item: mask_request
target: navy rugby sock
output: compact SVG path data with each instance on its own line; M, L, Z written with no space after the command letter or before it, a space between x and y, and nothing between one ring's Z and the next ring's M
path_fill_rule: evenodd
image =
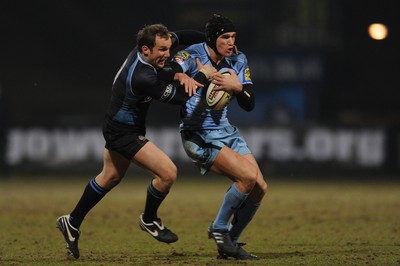
M226 193L222 204L215 220L213 224L213 228L215 229L222 230L229 230L228 226L229 220L233 214L237 211L243 202L247 197L247 194L243 193L237 189L236 183L234 183L229 189Z
M144 213L143 218L144 222L148 223L153 221L157 219L157 211L162 202L165 198L167 196L168 192L166 193L159 191L153 186L152 181L151 181L147 189L147 194Z
M87 185L78 203L75 208L70 215L70 222L74 227L79 228L83 220L89 211L110 191L101 187L96 183L95 178L93 178Z
M234 244L237 244L240 236L244 230L253 218L258 209L261 203L257 203L247 198L240 207L239 210L235 213L230 226L230 232L229 232L231 239Z

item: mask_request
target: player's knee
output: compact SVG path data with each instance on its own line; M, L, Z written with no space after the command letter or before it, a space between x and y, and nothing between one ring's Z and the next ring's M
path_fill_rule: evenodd
M111 188L112 188L118 185L122 179L122 178L117 177L115 178L110 179L109 184Z
M267 184L263 178L262 175L259 175L255 186L254 187L249 196L250 199L255 202L261 202L265 195L267 190Z
M250 192L253 189L257 182L257 171L253 169L251 169L245 176L245 177L242 182L244 187L246 191Z
M176 181L177 175L177 169L175 165L171 165L173 166L168 167L163 173L160 177L162 180L162 182L168 186L172 186L172 184Z
M266 193L268 188L268 185L263 178L263 176L261 180L263 181L259 184L260 189L260 193L263 197Z
M121 175L116 172L112 173L108 173L104 175L103 174L102 181L102 187L106 189L110 190L116 186L120 183L123 177L123 175Z

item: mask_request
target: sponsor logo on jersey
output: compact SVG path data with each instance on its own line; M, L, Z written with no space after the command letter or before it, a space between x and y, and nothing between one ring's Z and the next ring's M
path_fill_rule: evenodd
M248 68L246 68L244 72L245 74L245 80L247 81L251 80L250 75L250 69Z
M172 84L168 84L167 87L166 87L164 92L160 99L160 101L163 101L169 98L171 94L173 89L173 85Z
M189 59L190 55L187 51L180 51L175 55L174 59L177 63L182 64L185 60Z
M152 101L152 97L148 96L144 97L146 98L142 98L144 99L140 102L143 103L144 103Z

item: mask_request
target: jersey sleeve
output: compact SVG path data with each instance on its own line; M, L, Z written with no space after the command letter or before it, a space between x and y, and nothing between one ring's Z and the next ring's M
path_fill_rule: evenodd
M239 52L236 59L236 67L238 72L238 76L240 81L243 85L246 84L252 84L252 82L250 74L250 68L248 65L247 57L243 53Z
M205 41L205 37L204 33L199 31L193 30L181 30L179 31L169 32L172 40L172 49L180 45L184 45L187 46ZM162 69L162 70L158 72L158 78L165 81L169 82L173 82L175 73L180 73L184 72L183 69L173 62L169 62L169 64Z
M170 64L157 72L158 79L162 80L166 82L174 82L174 78L176 73L182 73L182 69L178 68L176 68L171 64Z
M173 68L177 68L176 64L179 65L180 69L182 69L182 72L187 73L188 75L193 77L197 72L197 65L195 61L196 56L191 54L190 51L185 50L181 50L175 54L172 60L171 65L173 65Z
M252 84L244 84L243 87L242 91L240 93L236 94L236 96L239 106L246 111L248 111L248 112L254 109L255 105L255 95L254 91L253 86Z
M140 75L132 83L132 87L134 91L138 91L142 95L150 97L161 102L178 105L183 103L187 99L184 87L180 86L179 82L167 82L159 79L157 73L150 69L145 71L141 71Z
M242 53L240 51L236 59L236 66L238 70L238 77L243 86L242 92L236 94L236 96L239 106L243 109L247 111L250 111L254 109L255 105L255 96L252 79L251 81L250 69L247 62L247 57Z
M178 45L183 45L187 46L198 43L204 42L206 41L205 34L202 32L194 30L178 30L180 31L175 31L170 33L175 36L176 41L173 40L173 45L175 45L174 47Z

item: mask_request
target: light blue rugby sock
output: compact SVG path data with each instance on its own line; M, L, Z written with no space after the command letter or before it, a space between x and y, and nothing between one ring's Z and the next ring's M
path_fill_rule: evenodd
M253 218L257 211L261 203L257 203L253 201L248 198L246 198L246 199L240 207L239 209L234 215L232 222L230 226L230 232L229 232L232 242L236 245L238 242L240 236L244 230Z
M226 193L222 204L220 208L216 218L213 224L213 228L219 230L228 230L229 226L228 224L231 217L239 208L242 203L243 203L247 196L247 194L240 192L237 188L236 183L234 183L229 189Z

